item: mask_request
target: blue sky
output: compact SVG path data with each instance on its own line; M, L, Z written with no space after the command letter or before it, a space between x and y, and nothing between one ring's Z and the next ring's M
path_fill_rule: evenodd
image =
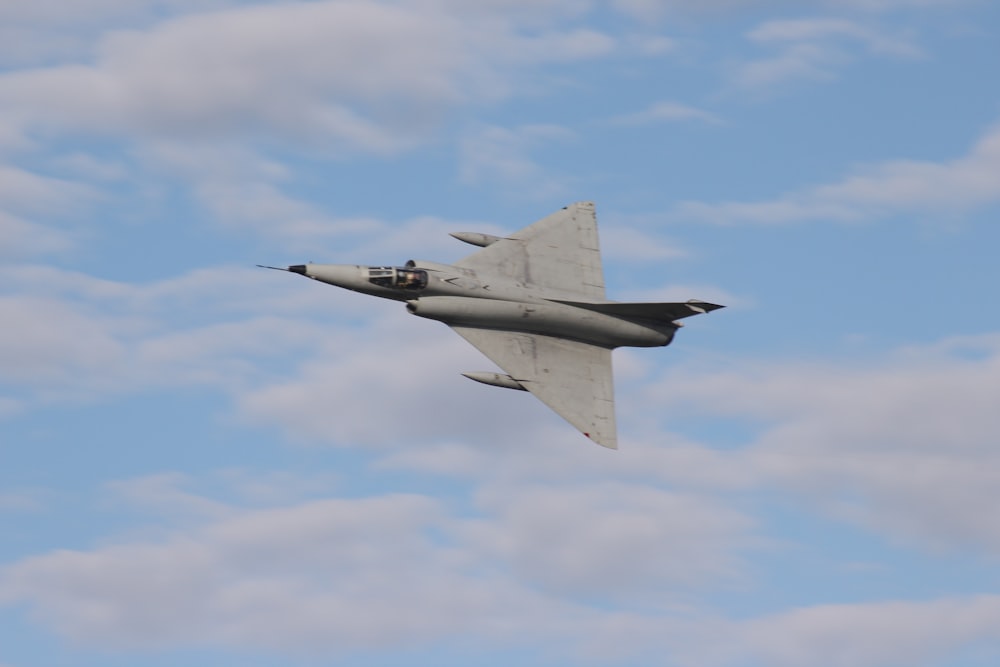
M51 0L0 6L0 616L0 667L227 665L644 665L744 667L993 666L1000 657L1000 317L997 306L1000 188L1000 8L985 0L607 0L389 0L314 2ZM470 251L448 231L510 232L580 199L596 201L609 297L623 300L704 298L730 307L689 321L670 348L615 352L620 451L595 447L532 397L473 384L459 374L492 366L458 336L393 304L253 267L309 261L399 265L411 258L453 261Z

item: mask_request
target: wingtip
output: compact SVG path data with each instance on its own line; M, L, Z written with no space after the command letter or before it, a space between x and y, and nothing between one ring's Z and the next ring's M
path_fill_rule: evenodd
M606 439L598 439L593 436L588 432L583 432L583 436L584 435L593 442L605 448L613 450L618 450L617 440L616 438Z

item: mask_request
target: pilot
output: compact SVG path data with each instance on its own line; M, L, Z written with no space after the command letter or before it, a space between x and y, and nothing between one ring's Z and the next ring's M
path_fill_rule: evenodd
M403 271L401 274L400 287L407 288L407 289L419 287L421 283L418 273L414 271Z

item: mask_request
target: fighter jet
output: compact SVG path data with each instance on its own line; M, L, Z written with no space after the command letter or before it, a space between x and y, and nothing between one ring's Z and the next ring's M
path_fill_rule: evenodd
M452 265L413 259L401 267L318 264L313 263L274 268L361 293L404 302L410 314L446 323L505 372L471 372L462 374L475 381L508 389L527 390L597 444L616 450L617 442L613 387L612 349L623 346L646 347L667 346L673 339L682 319L724 307L698 300L675 303L625 303L606 300L594 204L580 201L505 237L471 232L451 233L457 239L482 248Z

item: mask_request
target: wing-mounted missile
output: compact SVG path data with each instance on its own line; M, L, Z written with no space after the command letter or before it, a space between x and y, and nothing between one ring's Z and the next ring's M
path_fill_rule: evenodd
M482 247L486 247L504 239L501 237L482 233L470 232L454 232L449 235L468 244Z
M464 376L475 381L485 384L505 388L523 391L528 391L521 383L514 379L510 375L493 372L469 372L461 374Z

